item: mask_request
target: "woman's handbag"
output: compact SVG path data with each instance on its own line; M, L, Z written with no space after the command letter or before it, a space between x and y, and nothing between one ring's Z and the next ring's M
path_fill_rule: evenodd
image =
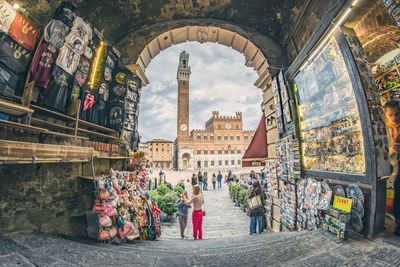
M257 195L252 197L247 200L249 208L252 209L252 210L262 206L263 205L262 202L260 195Z

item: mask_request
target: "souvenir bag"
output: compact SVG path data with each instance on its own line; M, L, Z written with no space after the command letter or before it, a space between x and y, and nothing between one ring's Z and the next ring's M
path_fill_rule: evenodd
M98 239L102 241L110 240L110 236L111 238L109 230L106 230L102 228L100 228L99 233Z
M107 227L112 226L112 222L110 217L108 216L102 216L99 218L99 222L100 226L105 227Z
M111 198L111 197L110 193L106 190L101 190L99 194L101 199L103 199L107 200Z
M121 227L124 227L125 223L123 218L120 214L117 208L117 225Z
M262 206L262 203L260 195L256 195L252 197L247 200L249 208L252 210L253 210Z
M116 236L118 232L116 228L114 227L112 227L109 231L111 239L112 238Z
M96 202L94 206L93 207L93 212L98 213L103 213L106 209L105 205L100 203L99 199L98 201L97 199Z

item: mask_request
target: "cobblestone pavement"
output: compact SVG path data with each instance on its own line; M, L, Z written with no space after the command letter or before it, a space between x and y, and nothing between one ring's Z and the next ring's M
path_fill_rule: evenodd
M180 240L179 225L177 221L164 225L162 238L156 241L142 241L136 240L131 243L116 245L105 244L86 239L69 239L37 232L19 232L0 235L0 266L104 266L108 265L131 266L272 266L400 266L400 237L382 234L372 240L360 238L342 242L337 240L334 235L321 231L266 233L248 236L248 219L244 212L234 205L229 198L227 185L223 183L223 188L215 191L211 189L204 193L206 204L207 215L204 219L204 240L193 240L191 236L191 221L187 230L190 239Z
M203 194L205 201L204 209L206 210L206 215L203 219L203 239L222 238L237 236L247 235L249 231L249 220L244 211L234 205L229 196L228 185L223 183L221 188L212 189L212 183L208 185L208 190L203 191ZM166 222L162 223L162 238L180 238L180 229L178 220L175 216L171 222ZM193 231L191 217L192 209L189 209L188 225L184 234L193 240ZM185 187L190 197L192 193L192 187L189 183L185 182Z

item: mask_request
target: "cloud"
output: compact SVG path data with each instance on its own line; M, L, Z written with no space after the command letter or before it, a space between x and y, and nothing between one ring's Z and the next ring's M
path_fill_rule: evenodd
M232 49L218 44L210 43L202 44L190 42L173 46L165 50L152 60L146 71L150 84L142 89L141 107L139 119L139 132L144 142L156 138L161 138L172 140L176 139L177 101L177 88L176 73L179 62L179 55L182 50L186 50L189 54L189 64L191 68L189 103L189 113L190 129L204 129L205 122L212 117L212 110L218 110L220 114L233 116L237 110L243 112L243 122L245 130L255 130L262 115L260 105L262 98L261 90L253 86L258 77L257 73L252 69L245 66L245 59L243 55Z

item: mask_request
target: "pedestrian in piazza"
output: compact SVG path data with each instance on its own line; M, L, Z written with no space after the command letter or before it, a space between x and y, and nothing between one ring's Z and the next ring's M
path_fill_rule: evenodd
M203 180L204 186L204 190L208 190L208 172L204 172Z
M212 176L213 189L215 190L216 186L216 179L217 181L216 175L214 172Z
M197 178L195 174L193 173L191 180L192 187L193 186L197 184Z
M193 205L192 219L193 229L193 236L195 240L198 239L202 239L202 232L203 214L202 205L204 204L204 200L203 196L200 191L200 186L196 184L193 188L193 194L189 203Z
M251 187L250 188L250 193L247 199L251 199L253 197L260 196L261 201L262 205L253 209L249 208L248 213L249 218L250 216L250 231L249 235L255 234L257 229L257 224L258 226L258 232L260 235L263 231L263 226L264 204L264 200L265 200L263 191L262 190L260 183L258 180L254 180Z
M203 192L204 183L203 178L203 176L200 170L198 173L198 178L197 176L198 180L198 183L200 187L201 192Z
M176 216L180 217L179 218L180 230L182 240L183 239L188 237L184 235L184 233L187 225L188 213L188 208L189 210L192 206L191 207L190 202L187 191L185 191L177 201L177 203L178 211Z
M395 100L388 100L385 104L383 109L386 117L386 123L388 127L387 131L388 135L389 145L389 161L393 168L392 176L394 179L394 193L393 214L395 218L395 227L394 234L400 236L400 171L399 173L400 155L400 103Z
M218 188L221 188L222 186L222 175L220 170L217 176L218 184Z

